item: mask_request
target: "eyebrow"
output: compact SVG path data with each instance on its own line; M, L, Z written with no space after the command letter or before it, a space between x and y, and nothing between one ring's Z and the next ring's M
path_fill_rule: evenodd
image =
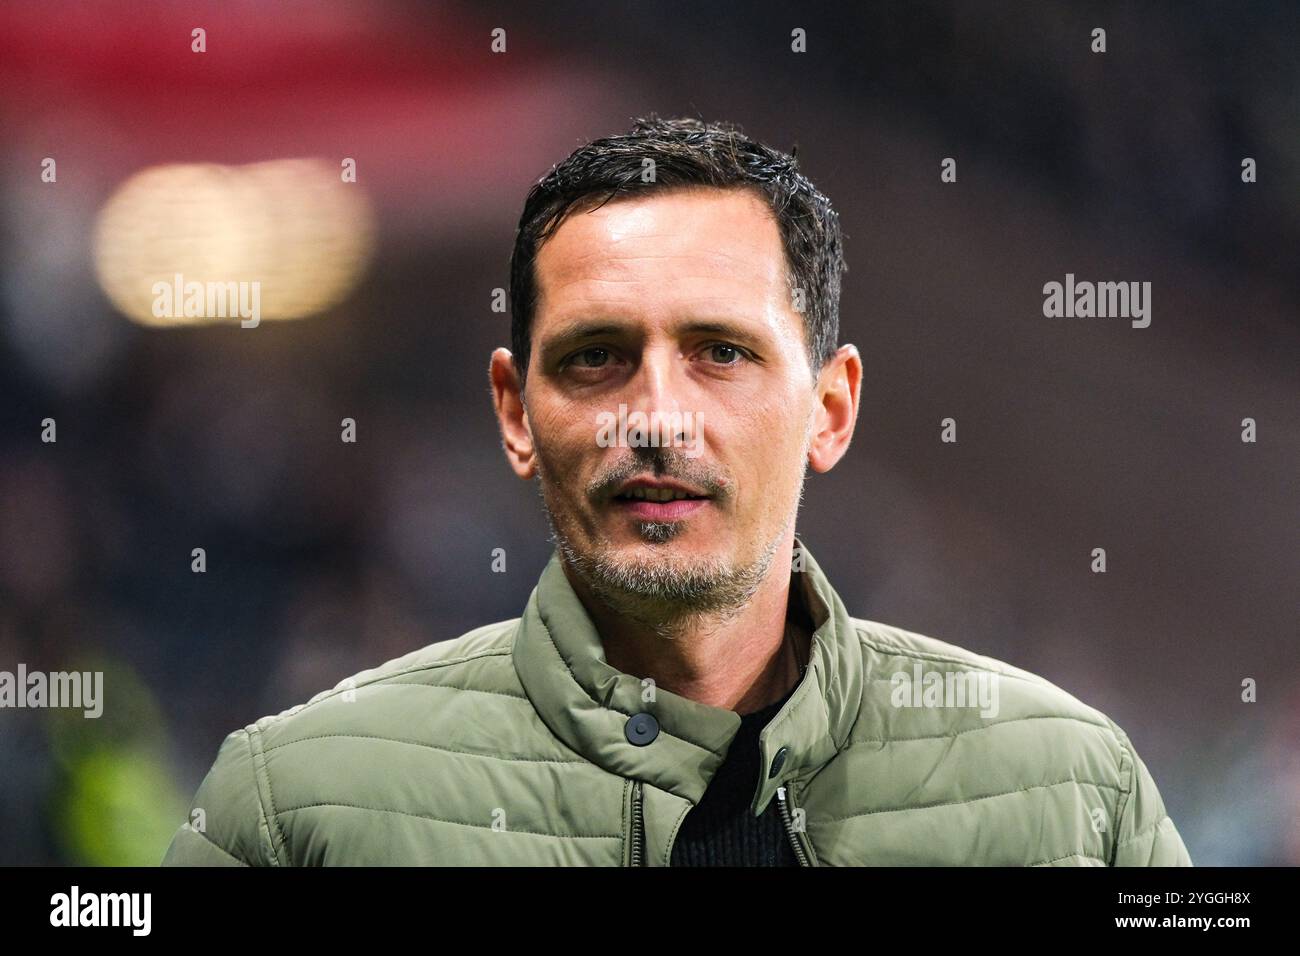
M615 323L605 320L580 320L565 326L544 341L539 354L544 364L562 356L569 349L584 341L603 336L626 337L636 332L635 326ZM673 325L670 330L675 335L706 333L722 335L739 343L754 346L763 341L762 337L740 323L724 319L692 320Z

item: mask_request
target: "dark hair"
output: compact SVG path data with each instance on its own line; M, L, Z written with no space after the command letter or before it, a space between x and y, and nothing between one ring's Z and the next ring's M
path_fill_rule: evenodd
M621 195L696 186L757 190L772 212L781 232L790 289L803 289L805 334L810 366L815 376L837 348L841 273L846 272L839 219L827 198L799 171L794 155L775 150L746 137L737 125L726 122L705 123L693 118L660 119L654 115L637 119L629 133L596 140L579 148L536 183L528 194L519 223L509 269L513 359L522 383L526 380L531 343L531 326L537 299L535 261L539 249L571 212L592 210ZM655 179L643 183L643 160L654 160Z

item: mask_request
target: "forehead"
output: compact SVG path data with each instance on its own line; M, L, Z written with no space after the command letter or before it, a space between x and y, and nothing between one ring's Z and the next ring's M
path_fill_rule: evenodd
M766 202L750 189L683 188L614 200L597 209L574 211L542 247L536 257L537 316L569 304L638 303L644 306L680 300L754 301L787 297L786 264L779 228Z

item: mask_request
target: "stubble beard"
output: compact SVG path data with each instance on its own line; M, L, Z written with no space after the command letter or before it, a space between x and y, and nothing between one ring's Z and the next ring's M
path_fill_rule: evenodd
M620 555L604 537L589 551L581 551L555 520L545 495L545 478L538 464L538 484L553 541L566 565L576 573L599 601L614 613L665 639L672 639L707 622L712 627L730 620L747 605L767 577L776 553L797 516L798 507L802 502L807 460L805 456L795 504L786 522L764 545L756 559L739 566L718 558L672 559L670 555L629 558ZM685 530L684 522L638 521L636 526L642 541L651 546L666 544Z

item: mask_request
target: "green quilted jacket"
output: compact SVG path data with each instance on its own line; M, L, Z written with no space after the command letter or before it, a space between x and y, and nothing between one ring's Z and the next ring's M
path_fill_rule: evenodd
M598 634L553 554L520 618L491 624L367 670L278 715L264 717L226 737L163 861L164 865L559 865L667 866L676 834L722 760L740 723L739 715L654 688L606 664ZM792 572L792 592L817 624L806 672L792 697L761 733L762 768L751 803L756 815L775 799L795 853L803 865L1192 865L1151 776L1122 729L1101 713L1036 675L916 633L851 616L806 547L795 540L802 567ZM975 701L977 680L997 688L996 713ZM942 692L971 687L966 700Z

